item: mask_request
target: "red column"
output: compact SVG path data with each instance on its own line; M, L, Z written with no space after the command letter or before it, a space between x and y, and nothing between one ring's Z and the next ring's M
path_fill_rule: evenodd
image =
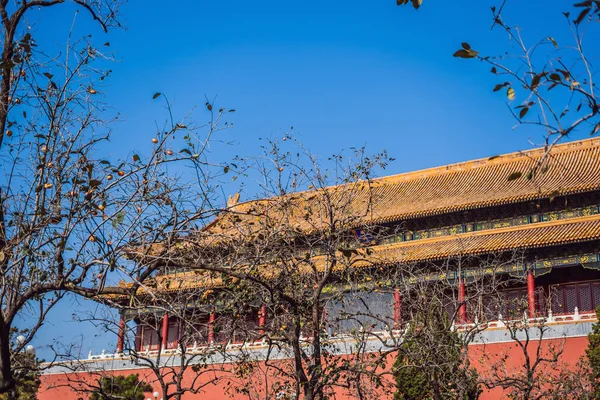
M400 290L399 288L395 288L394 291L394 326L395 328L399 328L401 324L402 320L402 315L401 308L402 300Z
M208 342L209 344L213 343L215 338L214 331L214 325L216 318L216 313L212 310L209 317L208 330Z
M173 339L174 343L172 347L177 348L180 342L180 341L181 321L177 319L175 322L175 326L176 330L175 332L175 336Z
M142 335L142 327L138 324L136 327L136 331L134 343L135 351L141 352L142 350L142 345L141 341Z
M266 305L262 304L258 314L258 319L259 333L263 335L265 331L264 328L266 321Z
M527 288L528 310L528 318L535 318L536 314L536 310L535 287L535 282L534 275L532 270L527 270Z
M123 353L124 349L124 345L125 327L125 320L122 315L120 318L119 325L117 347L117 353Z
M167 313L165 313L163 317L162 326L162 349L166 349L167 347L168 328L169 322Z
M467 322L467 318L466 295L466 287L464 281L461 279L459 279L459 286L458 299L459 303L458 316L459 323L465 323Z

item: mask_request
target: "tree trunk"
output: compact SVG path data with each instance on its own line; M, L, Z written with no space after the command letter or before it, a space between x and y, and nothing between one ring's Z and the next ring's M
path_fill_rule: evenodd
M15 382L12 373L10 351L9 327L6 326L4 316L0 314L0 393L4 393L15 387Z

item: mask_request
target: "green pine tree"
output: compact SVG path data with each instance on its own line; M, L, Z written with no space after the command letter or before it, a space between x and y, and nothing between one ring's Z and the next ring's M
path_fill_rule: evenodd
M588 334L589 343L586 353L591 371L590 380L592 384L592 397L596 399L600 399L600 305L595 311L599 322L594 323L592 326L592 332Z
M37 394L40 384L38 365L38 361L34 356L22 352L13 354L12 362L16 384L14 388L8 393L0 394L0 400L37 400Z
M99 387L90 395L90 400L144 400L145 396L144 393L152 391L152 387L148 384L144 382L140 382L138 374L132 374L127 376L104 376L98 381Z
M414 316L409 330L405 335L397 358L394 365L394 373L396 381L396 387L395 400L455 399L476 399L482 391L477 383L478 377L474 369L467 368L465 361L464 347L458 334L450 329L451 325L448 317L445 312L438 307L433 305Z

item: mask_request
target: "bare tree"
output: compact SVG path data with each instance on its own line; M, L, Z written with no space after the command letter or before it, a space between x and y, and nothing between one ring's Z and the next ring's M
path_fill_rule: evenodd
M527 179L535 181L536 176L544 174L552 160L552 150L555 145L575 132L596 135L600 132L600 110L594 60L597 56L594 45L600 16L600 1L576 1L569 10L564 12L565 24L571 33L571 38L544 37L530 44L526 38L527 26L514 26L504 19L502 12L516 3L508 1L498 2L498 6L492 7L491 28L501 30L507 37L510 48L501 54L484 54L465 41L454 54L454 58L475 59L488 65L492 74L498 79L492 90L506 96L508 108L516 121L515 127L528 126L540 128L544 135L545 156L536 161L531 169L512 173L507 180ZM562 398L567 397L588 398L590 384L568 369L572 367L561 362L565 338L543 341L550 328L544 314L535 318L523 314L527 307L523 304L516 307L513 315L502 315L509 335L518 351L518 355L498 354L484 356L485 363L490 364L484 370L494 375L482 380L487 387L501 387L509 391L517 398ZM522 366L516 369L508 365L510 357L517 357L523 361ZM575 369L586 377L587 363L584 359ZM413 8L420 8L422 1L412 1ZM397 5L409 4L406 0L398 0Z
M25 163L28 157L24 158L24 149L36 133L31 133L28 140L24 142L27 113L32 106L40 114L59 110L46 102L47 108L37 109L44 102L45 82L36 87L36 81L45 74L51 75L49 70L44 68L44 62L38 62L33 36L26 23L27 18L32 10L50 7L64 3L64 0L40 1L23 1L14 5L5 0L0 3L1 26L3 39L0 66L1 73L0 92L0 147L3 170L2 180L0 184L0 267L3 287L11 280L11 263L15 237L11 237L14 220L9 213L18 210L11 210L11 197L15 195L15 190L10 186L17 184L21 171L17 171L13 162ZM10 295L2 289L2 314L0 321L0 393L4 393L14 386L10 360L10 345L8 337L15 314L8 305L6 300ZM103 2L80 0L73 1L97 22L104 31L118 24L117 18L120 1ZM48 78L52 87L54 97L67 100L68 95L61 93L60 89L52 79ZM77 75L74 71L78 65L71 65L72 70L66 72L65 81ZM14 135L20 137L19 144L5 144ZM31 165L32 171L41 160L35 160L35 164ZM34 233L35 223L28 227ZM86 59L85 54L79 60ZM28 214L20 218L29 218ZM13 297L12 302L18 302Z
M526 299L512 299L510 312L498 321L507 332L509 338L515 346L507 346L499 350L488 349L485 343L478 360L482 372L481 381L488 389L503 388L512 398L525 399L559 398L570 397L582 399L591 398L591 385L589 381L590 369L588 361L583 358L575 366L564 362L563 355L567 338L553 334L551 306L551 299L544 301L542 296L538 296L541 304L537 315L532 316L528 315Z
M182 290L174 292L163 293L156 291L152 301L153 306L145 308L145 312L136 312L136 333L135 340L127 340L124 350L135 364L152 372L152 382L158 383L161 391L161 398L180 400L185 393L196 394L201 393L206 386L218 384L227 374L224 364L227 354L222 346L214 346L214 328L209 325L211 306L203 290ZM223 341L225 333L220 333L219 339ZM140 304L145 304L144 299L140 299Z
M600 132L600 101L593 63L594 30L600 20L600 3L596 0L578 1L572 4L571 9L562 13L565 17L565 21L572 34L572 40L565 43L560 42L551 36L547 36L532 44L526 42L522 33L526 27L513 26L505 21L502 13L511 3L504 0L497 6L491 7L493 19L491 28L500 29L506 33L508 40L515 48L498 55L485 55L471 47L469 43L463 42L461 48L454 53L454 57L466 59L476 59L491 66L491 73L501 79L494 87L493 91L505 94L508 101L508 108L516 121L516 127L521 125L539 127L545 132L545 144L548 154L554 145L573 132L589 132L592 136ZM532 170L513 174L510 178L517 179L523 176L530 180L537 173L545 170L548 159L544 156ZM416 0L411 2L416 10L421 6L423 0ZM409 0L397 0L398 5L408 4ZM588 37L591 43L585 42Z
M499 55L484 54L472 48L469 43L463 42L461 48L454 53L454 57L466 59L476 59L491 66L491 73L501 80L494 86L493 91L503 93L508 101L508 108L516 121L516 126L528 126L539 127L545 132L545 144L548 154L554 145L573 132L589 132L592 136L600 132L600 100L595 75L593 45L596 39L594 30L598 27L597 23L600 19L600 3L595 0L578 1L572 4L572 9L564 12L565 22L572 34L572 39L563 43L551 36L547 36L534 43L527 43L522 33L527 27L513 26L505 21L502 12L512 4L506 0L491 8L493 19L491 27L499 29L506 33L509 42L514 48ZM537 173L545 170L548 159L544 156L532 170L515 173L510 179L517 179L523 176L530 180ZM411 2L415 8L420 8L422 0ZM408 0L397 0L398 5L409 4Z
M210 299L204 295L204 290L193 289L172 291L166 290L160 277L148 279L146 287L153 287L150 296L148 290L135 296L120 296L128 304L119 310L120 318L114 319L114 313L108 310L92 313L81 320L94 323L98 328L114 334L121 342L118 356L122 357L136 367L145 370L144 383L158 387L161 398L180 400L185 394L201 394L206 386L219 384L230 372L224 365L233 362L239 362L239 357L233 358L227 356L225 345L230 339L226 332L217 332L209 324L211 309ZM100 389L99 384L114 376L114 372L110 367L104 368L82 362L72 351L61 353L61 366L67 370L78 373L66 375L67 384L81 393L95 393ZM167 274L173 285L178 285L177 279L185 279L189 285L189 277L176 273ZM124 318L130 319L135 324L123 325ZM163 269L162 276L167 275ZM215 342L215 334L219 341Z
M489 370L484 380L485 385L489 388L500 387L509 391L512 397L522 399L535 399L548 398L549 394L554 392L554 382L558 377L556 373L560 364L560 358L564 350L565 338L554 341L542 341L549 328L544 318L540 318L531 323L526 318L519 321L507 321L505 324L511 340L515 343L519 351L516 355L510 354L508 349L502 354L490 354L485 351L483 357L489 365ZM521 365L516 367L510 367L508 359L515 356L523 359Z
M265 191L266 200L230 206L215 222L196 234L182 239L166 261L171 267L195 270L218 283L215 299L219 299L218 314L238 319L245 314L256 315L261 308L270 321L257 328L245 329L247 337L250 332L259 333L256 340L264 340L267 347L264 364L283 379L264 396L285 395L320 400L335 387L348 385L342 376L352 365L333 356L335 343L327 338L326 303L334 297L326 289L333 281L354 281L352 265L364 262L366 253L352 231L371 212L370 181L374 168L385 165L388 159L386 153L366 158L362 149L357 149L352 163L348 166L345 159L338 155L331 157L333 168L326 171L320 168L316 159L302 147L293 153L282 149L279 143L269 142L264 159L256 161L255 165L260 174L259 184ZM281 382L289 382L289 393L281 393ZM146 262L154 262L153 254L146 254ZM344 184L339 190L327 186L331 184ZM308 192L297 193L298 188L308 188ZM285 136L288 143L294 140Z
M590 379L590 369L588 361L582 358L576 365L558 365L558 372L552 390L548 390L546 394L546 398L557 400L567 398L574 398L582 400L590 400L595 398L592 389L592 383Z
M31 32L26 23L28 15L35 9L53 7L66 2L66 0L36 0L19 2L14 6L7 0L3 0L0 4L0 15L2 19L2 59L1 63L2 79L0 85L0 149L2 149L5 137L11 137L14 127L18 124L16 116L10 117L12 110L29 99L28 90L28 80L35 79L35 75L39 73L33 51L36 46ZM119 26L118 18L119 8L122 2L117 0L113 0L104 2L92 0L72 0L84 11L105 31L112 27Z
M448 258L442 262L428 263L399 269L404 276L399 285L402 301L402 320L406 329L398 348L396 361L392 372L396 382L396 399L430 398L453 398L468 399L477 398L481 392L481 378L473 366L469 348L481 340L481 334L489 327L499 327L505 303L504 290L512 285L523 283L523 279L510 277L504 272L510 267L522 264L522 255L518 252L503 252L484 256L460 255ZM459 238L455 238L460 247L468 245Z
M21 351L31 342L51 309L68 293L91 298L111 293L121 295L135 293L156 270L159 264L138 265L130 259L129 248L159 241L166 243L200 225L211 215L213 166L206 160L206 147L213 133L222 128L221 118L227 110L213 110L213 104L207 101L205 107L211 121L201 126L195 125L188 116L175 120L167 102L166 121L154 136L145 138L152 149L145 153L131 153L123 160L111 160L99 154L102 143L109 141L111 119L102 101L101 83L110 72L103 68L110 57L86 38L69 40L62 57L46 58L35 52L31 34L13 42L23 14L33 6L50 6L63 1L32 1L20 3L17 13L3 21L7 42L4 49L3 69L2 104L4 114L0 113L0 123L10 127L2 133L0 191L0 300L3 308L0 317L0 393L10 390L14 384L11 367L10 332L16 317L25 311L34 316L25 340L18 344L16 351ZM77 2L106 28L114 22L117 3ZM179 164L189 166L193 174L175 176L169 171ZM129 287L119 287L116 283L121 279L133 281ZM6 15L4 1L0 9ZM5 92L4 81L10 84Z
M560 140L576 130L585 130L593 135L600 131L600 109L596 83L589 53L585 45L583 32L585 27L596 28L595 24L585 24L586 20L592 21L594 15L600 15L600 3L593 1L585 1L574 4L576 15L572 20L570 11L563 13L573 36L573 43L561 45L552 37L546 37L532 45L528 45L521 34L522 28L510 25L504 21L502 14L506 1L499 8L492 7L493 19L492 28L497 27L507 33L510 41L516 45L518 53L495 56L484 56L470 47L469 43L463 43L462 48L454 53L455 57L477 59L491 65L491 73L507 80L494 86L494 91L504 91L510 103L509 109L519 125L529 125L538 126L545 131L546 145L548 152ZM518 95L522 101L516 106L511 103L516 100ZM534 169L527 174L529 178L538 171ZM539 164L544 167L544 159Z
M397 353L411 356L408 348L401 346L408 336L420 341L430 337L431 352L426 364L434 370L444 368L433 356L443 353L443 344L434 339L443 330L452 335L460 369L455 375L466 379L455 389L467 393L471 372L466 348L490 321L498 320L498 310L484 309L501 289L514 281L506 277L502 267L519 261L516 253L474 257L459 255L437 263L404 262L401 254L386 247L404 227L374 224L373 206L381 195L377 190L378 182L371 179L374 168L385 165L388 156L381 154L369 159L359 148L353 163L340 156L332 156L333 167L325 171L310 153L284 150L279 143L270 142L265 159L257 162L264 194L261 200L237 204L234 198L225 211L203 230L181 238L168 254L157 256L146 250L142 262L162 262L172 269L196 272L195 279L204 280L205 294L215 305L214 310L221 320L213 325L226 331L240 344L260 342L265 348L259 355L241 350L237 380L252 379L262 384L240 390L252 398L297 398L320 399L337 391L344 391L360 398L369 398L393 387L391 365ZM435 319L417 317L431 314L432 308L448 318L441 328L432 324ZM406 336L407 322L418 321L418 334ZM459 291L460 281L469 276L469 289L466 294ZM288 144L294 140L287 135L284 139ZM451 329L459 330L458 335L451 334ZM472 320L466 320L467 308Z

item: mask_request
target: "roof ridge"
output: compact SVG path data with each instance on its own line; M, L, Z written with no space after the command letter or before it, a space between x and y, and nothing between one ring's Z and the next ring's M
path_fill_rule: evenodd
M328 186L244 201L226 209L232 214L246 215L253 205L264 205L284 199L303 201L310 200L312 195L323 192L342 191L349 187L355 187L356 192L352 210L361 212L366 200L367 187L375 189L371 214L360 219L357 224L367 221L371 223L388 223L397 220L419 218L479 208L488 207L593 191L600 191L600 164L597 159L600 152L600 137L561 143L553 146L550 155L551 162L561 167L549 168L547 173L539 174L535 180L523 178L509 179L515 173L525 173L548 151L548 147L541 147L499 155L371 179ZM224 211L202 229L209 230L215 228L230 235L229 227L217 227L218 221L223 221ZM317 218L305 224L299 218L296 222L306 233L321 226ZM278 209L264 211L278 215Z
M427 177L444 173L457 172L491 165L495 165L509 163L521 158L534 158L543 155L547 147L540 147L492 156L446 164L422 169L384 176L372 179L373 184L384 184L394 182L398 182ZM600 137L572 141L558 144L552 147L552 154L562 153L589 148L600 147Z
M540 156L545 152L546 147L537 147L532 149L515 151L514 152L464 161L395 174L372 178L369 182L374 185L380 185L388 183L406 181L435 175L441 173L462 171L492 165L509 163L515 159ZM553 154L563 153L588 148L600 147L600 137L578 140L557 144L552 147ZM285 194L283 197L290 197L300 196L322 190L330 190L335 188L360 183L358 182L352 182L339 184L329 185L319 188L302 190ZM250 199L239 202L232 206L223 207L223 210L234 211L239 210L245 206L259 202L272 200L282 196L271 196ZM211 226L216 219L209 223L206 227Z

